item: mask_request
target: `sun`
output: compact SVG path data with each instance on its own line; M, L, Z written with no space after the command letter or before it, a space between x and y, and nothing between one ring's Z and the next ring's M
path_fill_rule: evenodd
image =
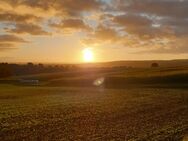
M93 62L94 61L94 57L93 52L91 48L85 48L83 51L83 60L86 62Z

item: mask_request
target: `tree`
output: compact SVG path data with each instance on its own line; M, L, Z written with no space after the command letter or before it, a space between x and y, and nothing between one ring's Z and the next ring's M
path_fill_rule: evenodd
M159 65L158 63L152 63L151 66L152 68L156 68L160 66Z
M33 67L34 65L32 62L28 62L27 65L29 67Z
M8 63L1 63L0 66L0 78L8 77L12 75L12 72L10 67Z

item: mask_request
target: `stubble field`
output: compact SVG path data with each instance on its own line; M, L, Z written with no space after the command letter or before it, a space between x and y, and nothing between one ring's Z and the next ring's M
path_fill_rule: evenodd
M96 140L107 141L111 140L120 141L125 141L164 140L182 140L188 132L188 96L187 89L157 88L134 88L116 89L94 88L56 87L49 87L45 86L41 87L4 85L0 84L0 140L4 141L15 140L38 140L42 141L51 140L87 140L92 141Z

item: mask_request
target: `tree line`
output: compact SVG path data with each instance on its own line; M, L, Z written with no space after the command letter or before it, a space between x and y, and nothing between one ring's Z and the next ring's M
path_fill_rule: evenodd
M35 64L30 62L26 64L12 64L4 63L0 63L0 78L2 78L18 75L20 75L35 74L40 73L50 73L55 72L68 71L77 69L77 66L73 65L46 65L39 63L40 64Z

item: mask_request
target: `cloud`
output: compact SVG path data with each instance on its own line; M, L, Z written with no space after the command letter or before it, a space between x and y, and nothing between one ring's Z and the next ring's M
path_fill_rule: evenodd
M83 42L83 43L88 44L92 44L101 43L108 42L113 43L117 42L121 40L121 36L118 34L119 33L115 31L115 29L103 26L104 25L99 25L93 33L90 33L86 36L88 37L84 39Z
M64 14L61 16L67 15L72 16L76 16L81 15L82 12L89 11L97 10L101 8L102 2L98 0L75 0L77 1L69 0L55 0L51 1L41 0L5 0L7 1L3 3L6 3L13 7L22 6L35 8L40 9L46 11L48 11L52 9L56 11L56 13L60 14Z
M114 17L112 20L112 22L113 22L122 27L123 27L124 31L130 34L139 35L137 36L143 37L154 36L154 34L158 33L156 32L158 31L153 28L152 27L152 20L151 20L145 16L142 16L138 14L126 13L126 14L115 16Z
M98 10L101 8L102 4L103 3L97 0L79 0L75 1L69 0L57 0L54 4L55 9L58 10L63 9L59 12L63 13L62 12L67 14L71 16L78 16L82 14L84 12L85 12L91 11Z
M114 29L100 25L99 25L96 30L94 34L93 35L94 38L97 38L103 41L106 40L111 41L115 41L119 39L119 35L118 34Z
M0 43L0 51L7 51L5 50L15 49L15 45L11 43Z
M8 35L1 35L0 38L1 48L9 47L9 48L14 46L19 43L25 43L26 41L20 37L22 33L23 34L28 34L33 36L50 35L52 34L47 31L54 32L54 29L58 29L74 31L90 32L91 28L84 20L84 13L89 12L99 11L104 3L99 0L78 0L74 1L70 0L55 0L51 1L41 0L0 0L0 29L4 32L8 33ZM46 25L47 21L53 21L53 24ZM57 21L62 21L59 23L55 22Z
M27 43L29 42L21 38L14 35L4 34L6 35L0 35L0 40L1 44L3 42L9 42L22 43Z
M122 23L121 20L124 19L124 23L125 25L130 27L130 25L127 25L127 21L131 22L132 26L135 26L132 28L140 28L139 24L143 25L144 23L146 27L149 27L144 29L146 30L148 29L151 31L154 29L154 32L159 32L155 30L156 28L149 25L153 24L161 26L157 29L163 29L159 31L162 32L163 32L164 27L172 30L173 32L170 33L180 36L178 35L183 34L187 34L187 30L186 26L188 26L188 19L187 21L188 15L188 1L186 0L141 0L143 1L137 0L119 0L119 1L115 8L116 12L121 12L125 13L123 18L122 16L116 16L116 22L118 21ZM149 21L152 22L148 25ZM186 32L182 32L185 31L186 29ZM143 27L142 30L144 30ZM117 19L120 18L119 20ZM136 23L137 25L134 24Z
M183 50L188 53L187 49L185 49L187 44L188 30L188 1L186 0L127 0L118 0L116 1L112 1L108 8L107 8L105 12L110 14L104 14L102 19L109 19L107 23L111 22L111 25L115 24L116 28L121 26L121 32L123 31L125 36L121 42L125 46L134 47L132 48L139 47L149 52L151 48L151 52L161 53L168 52L168 53L183 52Z
M27 41L20 37L14 36L16 35L5 34L4 35L0 35L0 51L2 51L10 49L15 49L16 48L18 44L25 43L29 43L29 41Z
M150 19L144 16L141 16L137 14L128 13L126 14L116 16L115 15L113 20L115 20L113 21L121 25L127 26L131 27L132 25L133 27L137 26L141 27L139 26L150 26L152 22Z
M53 21L47 28L55 27L55 28L76 30L80 31L81 29L88 30L91 28L83 22L85 17L84 18L84 13L87 12L97 11L101 9L103 4L104 3L99 0L79 0L75 1L69 0L56 0L52 1L40 0L5 0L7 1L0 0L0 22L9 22L6 26L7 32L11 33L15 33L19 34L24 33L28 33L32 35L46 35L50 34L48 33L43 29L45 25L43 24L47 21ZM54 22L54 19L58 21L63 21L60 23ZM16 27L12 28L12 26L13 25Z
M174 17L176 17L187 18L188 6L188 1L186 0L141 0L143 1L137 0L133 0L128 7L129 7L130 10L135 12L151 14L159 16Z
M26 34L27 32L27 34L36 35L50 35L50 33L46 31L43 30L42 27L41 27L38 25L32 24L31 23L29 24L24 23L26 24L20 24L18 23L14 25L14 28L6 28L5 30L10 33L22 34Z
M178 50L185 50L186 41L188 36L188 0L110 0L109 1L103 0L32 0L0 0L0 23L3 23L0 27L5 29L4 32L6 32L13 36L17 34L18 38L22 34L28 34L31 36L37 36L50 35L60 30L64 33L69 32L79 32L86 33L86 36L83 40L84 44L100 44L107 43L116 46L120 44L123 46L133 48L142 48L147 50L147 48L161 50L170 52L171 48L173 52ZM95 15L98 18L91 18ZM177 44L175 48L173 44ZM1 46L6 46L5 44ZM168 49L165 47L168 46Z
M0 43L0 48L3 49L10 48L14 46L13 44L9 43Z
M1 13L0 14L0 21L3 22L8 22L13 23L11 22L20 23L25 23L34 21L38 21L42 19L38 17L30 14L19 15L19 14L8 12L3 12Z
M149 53L162 54L187 54L188 52L187 43L188 45L188 36L180 38L178 38L174 39L173 41L169 41L168 43L168 41L165 43L161 42L160 44L154 44L156 43L151 44L152 46L152 48L148 48L147 50L145 49L139 52L136 53L147 53L145 54Z
M84 20L78 19L66 19L64 20L63 20L59 23L54 23L50 24L51 27L56 28L62 30L69 30L76 31L81 30L85 30L87 31L92 29L82 21Z

